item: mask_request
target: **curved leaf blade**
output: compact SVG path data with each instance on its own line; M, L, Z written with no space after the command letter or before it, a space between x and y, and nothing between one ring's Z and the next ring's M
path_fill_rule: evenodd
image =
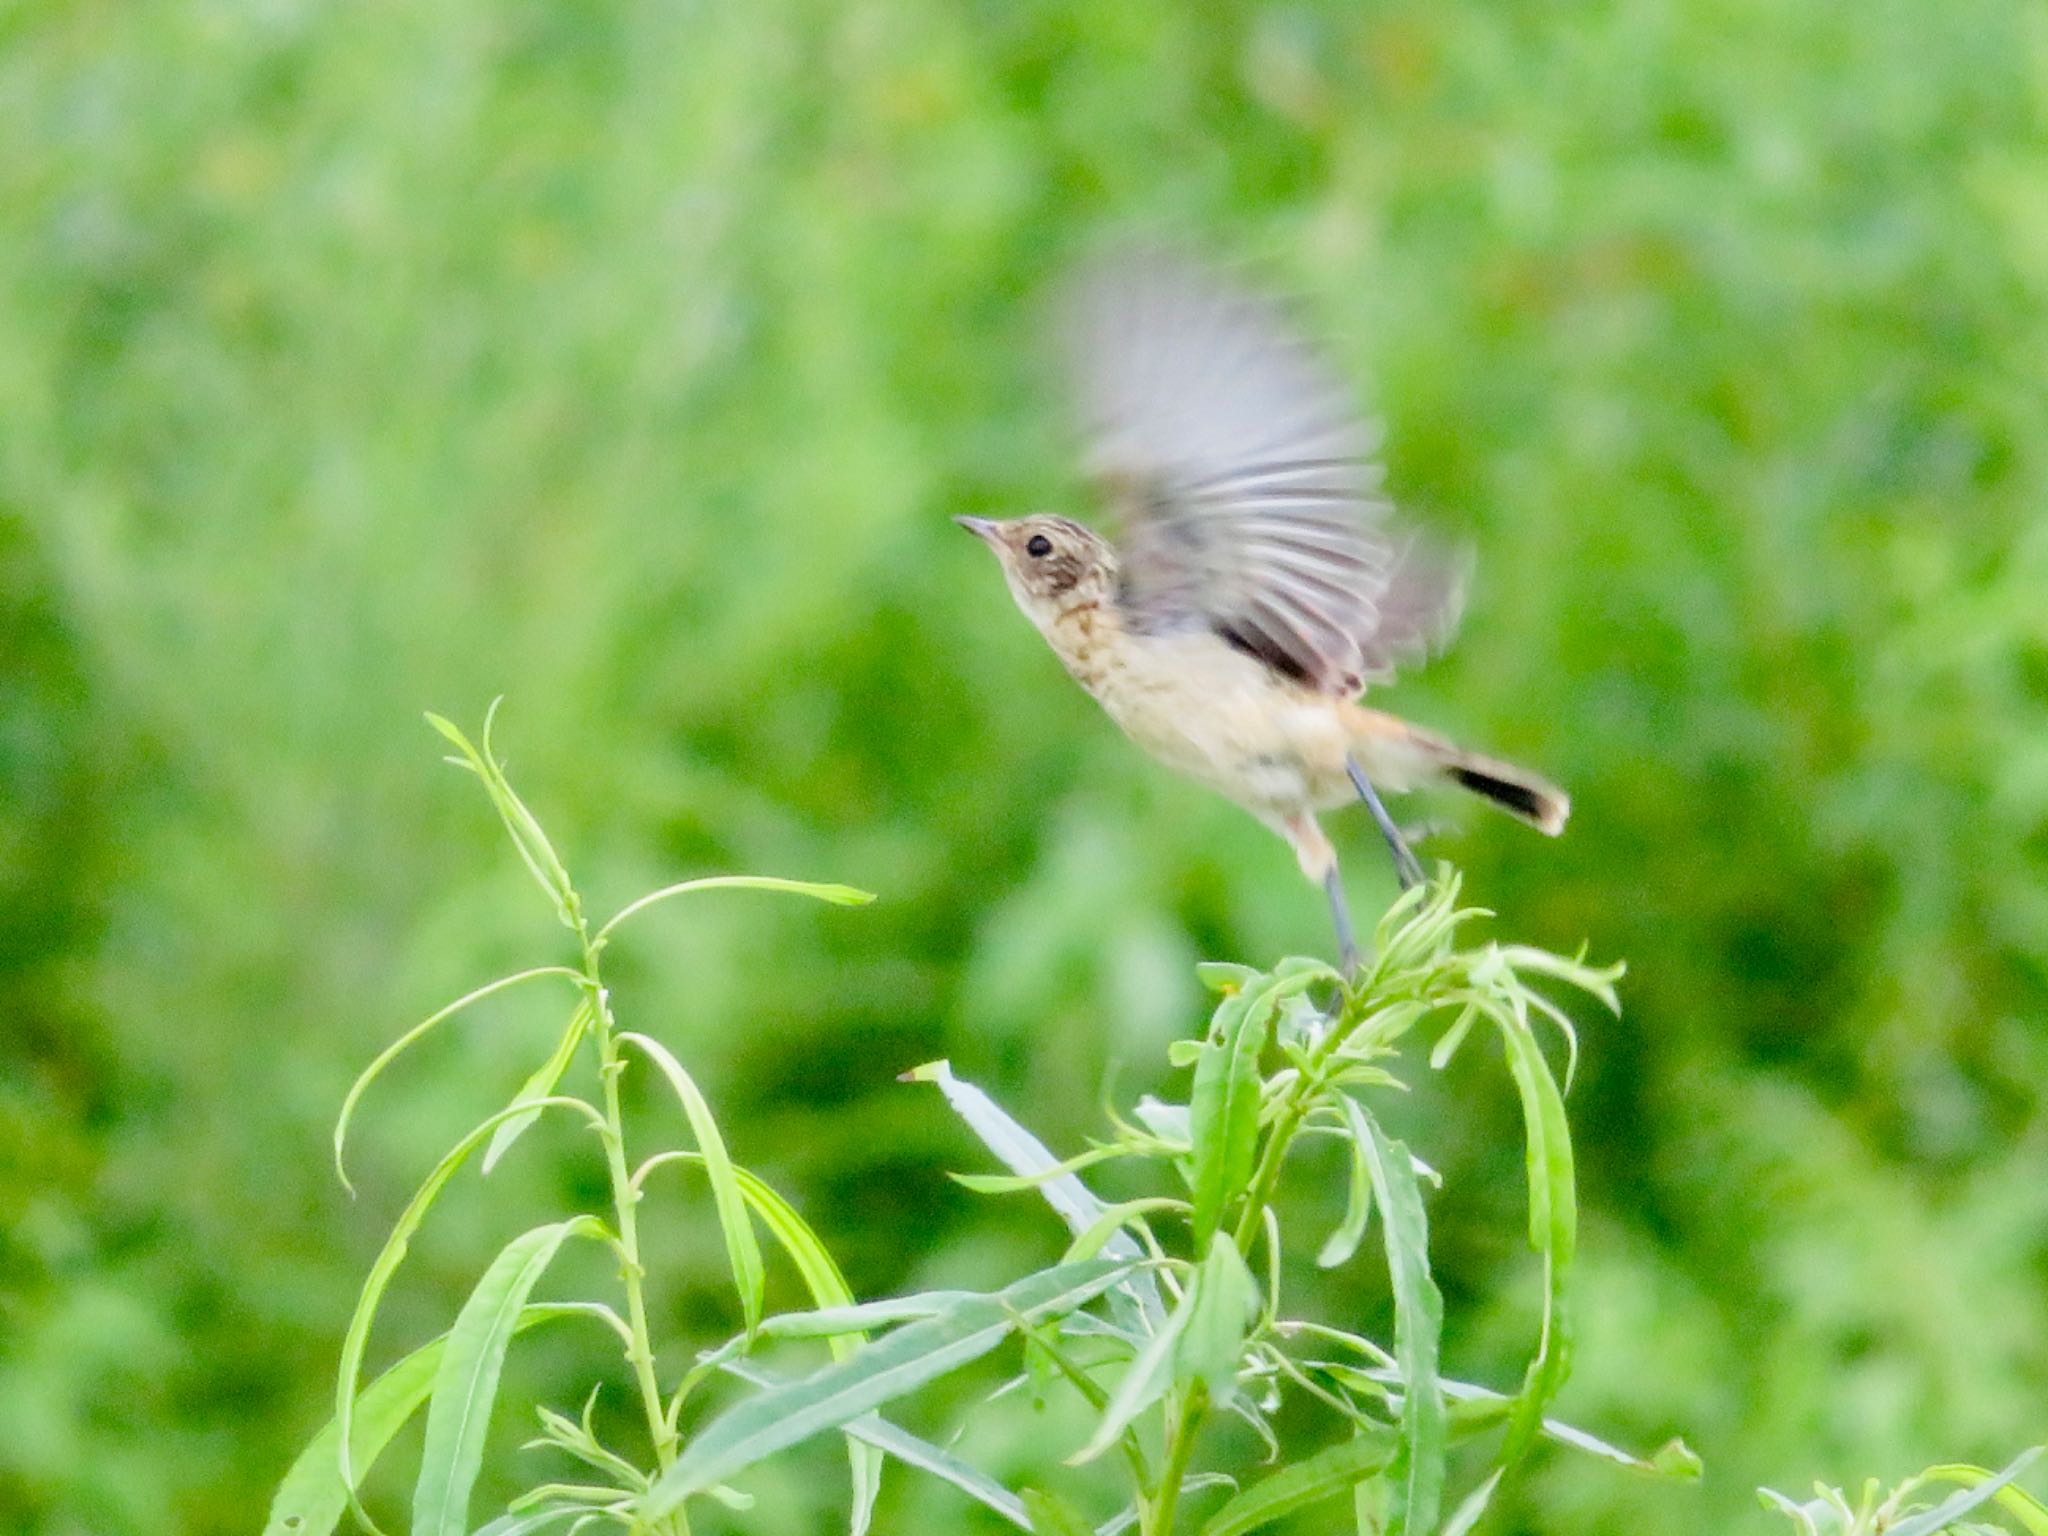
M1226 997L1215 1012L1215 1039L1204 1044L1198 1057L1190 1103L1191 1138L1193 1145L1193 1226L1196 1251L1205 1252L1227 1206L1241 1194L1251 1178L1257 1142L1262 1083L1257 1064L1275 1005L1275 982L1267 980L1255 990Z
M1219 1231L1212 1237L1208 1254L1194 1277L1189 1296L1189 1319L1175 1352L1175 1380L1182 1385L1200 1385L1212 1406L1226 1408L1236 1399L1239 1366L1248 1327L1259 1312L1258 1286L1228 1233Z
M593 1018L592 1005L585 999L573 1012L569 1023L551 1055L522 1085L514 1096L514 1104L545 1098L553 1094L567 1070ZM488 1175L513 1144L537 1121L541 1112L539 1108L533 1108L520 1115L508 1120L493 1134L480 1165L482 1173Z
M1347 1095L1341 1095L1339 1104L1345 1107L1349 1143L1350 1165L1346 1210L1341 1222L1325 1242L1316 1257L1317 1266L1326 1269L1342 1266L1355 1254L1367 1233L1372 1206L1372 1190L1370 1169L1353 1115L1356 1103Z
M1404 1398L1400 1422L1402 1462L1390 1532L1410 1531L1425 1536L1437 1530L1448 1447L1448 1425L1438 1367L1442 1320L1442 1298L1430 1272L1426 1214L1411 1155L1403 1144L1391 1141L1356 1101L1343 1095L1346 1118L1365 1155L1376 1199L1383 1213L1383 1236L1395 1305L1395 1353L1402 1380Z
M353 1491L357 1480L352 1454L352 1425L359 1378L371 1328L383 1294L408 1249L410 1237L417 1230L443 1187L498 1126L530 1106L511 1106L497 1112L480 1122L443 1156L403 1210L367 1276L345 1334L336 1385L336 1420L339 1427L335 1445L338 1472L344 1488ZM539 1107L574 1108L602 1125L601 1117L579 1099L555 1097L539 1102Z
M765 1303L765 1269L758 1241L725 1143L707 1100L679 1061L659 1042L641 1033L621 1032L619 1039L636 1047L661 1071L681 1104L702 1156L749 1337L759 1329Z
M1107 1207L1072 1170L1061 1172L1061 1163L1040 1140L999 1106L985 1091L955 1074L943 1058L902 1073L902 1081L937 1085L949 1106L990 1152L1019 1178L1032 1179L1041 1196L1077 1237L1087 1234L1105 1214ZM1136 1313L1129 1320L1132 1326L1156 1326L1166 1314L1152 1273L1136 1269L1120 1287L1116 1300ZM1143 1257L1135 1240L1127 1233L1113 1227L1100 1245L1105 1258L1135 1263Z
M339 1475L339 1424L331 1418L302 1451L280 1484L271 1505L263 1536L330 1536L348 1506L349 1494ZM402 1358L369 1384L358 1397L351 1433L353 1463L365 1471L426 1398L439 1367L444 1339L436 1339Z
M1396 1451L1393 1439L1385 1435L1361 1435L1302 1460L1247 1488L1227 1502L1201 1527L1201 1536L1241 1536L1313 1503L1342 1494L1386 1467Z
M1138 1415L1164 1395L1172 1383L1177 1349L1193 1314L1194 1290L1187 1292L1159 1330L1137 1352L1102 1411L1096 1427L1086 1444L1067 1460L1069 1465L1083 1465L1110 1447Z
M887 1453L950 1484L1021 1529L1032 1530L1023 1500L976 1468L942 1448L916 1436L874 1413L846 1424L844 1433L865 1446ZM776 1377L738 1360L724 1365L726 1371L757 1386L768 1387L783 1385Z
M778 877L729 875L699 878L670 885L648 893L630 903L601 926L595 940L600 944L626 921L643 910L674 897L701 891L721 889L763 890L803 896L840 906L863 906L877 900L875 893L842 884L800 881Z
M505 1356L530 1292L564 1242L572 1236L594 1236L600 1229L591 1217L580 1217L535 1228L508 1243L486 1270L447 1335L429 1406L425 1440L413 1501L413 1536L467 1536L470 1496L481 1467L485 1440Z
M911 1324L799 1381L765 1391L732 1407L709 1422L641 1500L637 1511L642 1520L656 1520L674 1510L683 1500L816 1433L845 1426L886 1403L990 1351L1018 1326L1071 1311L1111 1287L1128 1266L1106 1260L1050 1268L991 1295L974 1295L935 1317Z
M1574 1159L1562 1096L1523 1012L1518 1007L1510 1013L1495 1012L1505 1055L1522 1105L1525 1124L1525 1156L1531 1219L1530 1242L1542 1258L1545 1274L1543 1313L1537 1354L1528 1368L1500 1455L1502 1465L1512 1465L1532 1447L1541 1432L1544 1411L1569 1374L1573 1334L1570 1315L1568 1281L1575 1254L1577 1221Z
M521 859L554 906L559 920L571 931L580 934L583 928L579 899L563 865L542 828L522 799L513 791L494 750L492 736L497 713L503 697L492 702L486 714L480 746L473 744L453 722L429 711L425 717L431 726L459 749L467 766L482 782Z
M1982 1505L1992 1500L2042 1454L2042 1448L2037 1446L2022 1453L1996 1475L1959 1490L1937 1505L1900 1521L1888 1528L1888 1536L1936 1536Z
M354 1194L354 1188L345 1171L344 1154L346 1135L357 1105L369 1087L396 1058L441 1023L487 997L543 976L557 975L576 980L577 972L558 965L533 968L494 980L449 1003L403 1033L375 1057L354 1081L344 1098L333 1133L333 1153L337 1174L345 1189Z
M1994 1474L1984 1468L1966 1464L1943 1464L1928 1468L1915 1480L1919 1483L1951 1482L1971 1489L1996 1476L2002 1481L1995 1498L2005 1513L2017 1520L2031 1536L2048 1536L2048 1506L2012 1483L2011 1478L2048 1447L2036 1446L2023 1453L2002 1473Z
M740 1192L794 1264L818 1308L840 1310L854 1306L852 1293L837 1265L814 1230L773 1187L745 1167L735 1164L734 1171ZM854 1532L859 1536L862 1511L871 1510L879 1491L883 1457L875 1447L848 1433L847 1446L853 1490ZM825 1344L835 1360L850 1359L866 1341L865 1333L827 1335ZM703 1154L679 1151L661 1154L657 1158L705 1166Z
M349 1495L339 1476L338 1423L331 1418L307 1444L280 1482L262 1536L331 1536L348 1506ZM356 1401L351 1439L353 1465L367 1471L391 1439L431 1393L447 1337L440 1336L403 1357L363 1389ZM585 1315L580 1304L526 1306L515 1324L516 1332L566 1315Z

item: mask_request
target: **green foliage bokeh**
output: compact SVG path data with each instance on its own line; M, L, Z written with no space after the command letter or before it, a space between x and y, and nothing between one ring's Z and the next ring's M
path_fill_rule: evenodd
M1682 1431L1710 1467L1691 1493L1551 1459L1517 1492L1498 1529L1716 1531L1758 1521L1749 1491L2004 1456L2039 1433L2048 1399L2048 516L2048 27L2016 0L1794 8L1739 0L1621 0L1613 6L804 3L80 4L17 6L0 20L0 1526L29 1533L249 1530L288 1456L323 1416L340 1327L383 1222L439 1146L512 1089L554 1019L509 1005L439 1038L365 1111L354 1205L325 1162L326 1127L353 1072L403 1025L553 940L474 791L435 764L425 707L472 719L501 691L513 774L601 905L690 873L741 870L856 882L886 899L854 916L720 898L655 918L617 966L621 1014L691 1062L735 1145L809 1213L862 1293L999 1279L1058 1245L1028 1204L971 1200L940 1178L974 1151L898 1070L946 1054L1064 1150L1094 1128L1104 1078L1137 1088L1201 1009L1192 961L1326 948L1323 902L1264 830L1140 760L1057 669L948 516L1083 505L1042 344L1041 291L1079 249L1116 228L1167 229L1283 284L1387 419L1395 495L1481 554L1473 607L1454 653L1392 692L1394 707L1555 776L1577 800L1561 843L1476 814L1441 843L1512 937L1629 960L1623 1021L1590 1020L1573 1108L1587 1216L1571 1419L1645 1446ZM1447 1178L1435 1225L1452 1367L1489 1380L1527 1328L1513 1103L1482 1073L1453 1072L1420 1097L1406 1133ZM581 1194L573 1140L539 1135L417 1247L391 1326L438 1327L518 1213ZM673 1329L710 1341L727 1327L709 1215L677 1201L654 1249ZM840 1486L767 1486L749 1530L820 1530ZM955 1502L892 1472L882 1529L944 1529ZM1362 911L1393 889L1367 822L1338 832ZM973 1445L1000 1472L1041 1450L997 1427Z

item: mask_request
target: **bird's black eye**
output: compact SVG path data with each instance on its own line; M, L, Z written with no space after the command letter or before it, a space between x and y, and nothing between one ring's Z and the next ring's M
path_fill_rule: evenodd
M1025 547L1028 554L1034 558L1043 558L1052 552L1052 542L1042 534L1033 536L1027 543Z

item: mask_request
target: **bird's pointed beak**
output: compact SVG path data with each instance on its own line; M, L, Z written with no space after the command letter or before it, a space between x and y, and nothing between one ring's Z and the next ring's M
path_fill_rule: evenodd
M991 545L995 544L997 533L997 525L993 520L963 515L952 519L956 524Z

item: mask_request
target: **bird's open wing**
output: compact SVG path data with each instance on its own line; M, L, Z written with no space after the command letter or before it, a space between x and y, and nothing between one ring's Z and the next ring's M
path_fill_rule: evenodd
M1063 315L1069 364L1088 445L1088 469L1105 483L1122 516L1122 605L1132 625L1148 632L1203 624L1280 670L1323 690L1349 696L1366 681L1389 676L1397 658L1426 650L1454 626L1463 589L1459 565L1394 527L1377 456L1378 433L1359 417L1338 380L1311 354L1272 304L1189 260L1157 251L1126 251L1083 268L1069 289Z

